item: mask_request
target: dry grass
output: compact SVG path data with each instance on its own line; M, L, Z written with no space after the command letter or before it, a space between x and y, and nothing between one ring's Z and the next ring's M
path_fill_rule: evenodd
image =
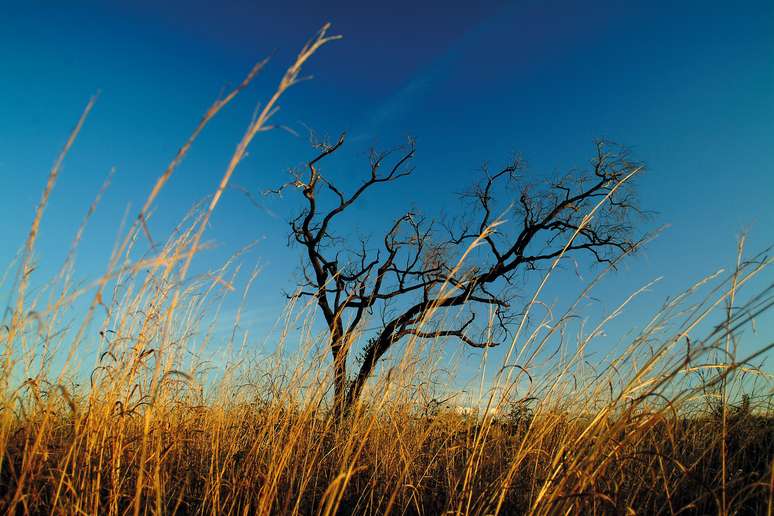
M739 358L737 336L774 303L771 284L760 287L772 261L764 254L743 260L743 245L732 272L714 274L658 308L640 333L603 363L588 364L585 349L628 301L589 331L570 339L567 332L577 313L577 303L561 315L541 307L538 288L503 364L487 364L499 372L477 398L467 401L478 409L465 415L437 398L453 395L428 388L436 374L437 354L420 342L410 342L370 385L364 400L346 422L329 417L331 374L325 350L311 333L310 307L289 306L285 322L304 321L301 333L286 331L276 348L299 345L291 360L280 352L257 360L243 350L237 329L226 343L214 326L221 301L238 285L240 256L209 273L189 278L190 263L200 250L203 230L252 138L265 129L282 93L298 81L301 65L329 39L324 30L305 47L259 115L253 120L211 199L193 210L166 241L140 252L154 200L205 125L250 82L263 65L259 64L233 93L215 103L151 191L147 201L116 247L105 274L84 287L73 286L74 255L81 229L60 273L44 287L29 293L35 244L43 213L63 160L93 103L89 105L51 174L22 254L0 335L4 342L0 393L0 507L4 513L99 514L192 513L370 514L669 513L772 514L774 431L770 376L759 367L771 345ZM237 348L221 372L213 376L202 352L210 343ZM98 331L101 336L93 366L83 375L86 349Z

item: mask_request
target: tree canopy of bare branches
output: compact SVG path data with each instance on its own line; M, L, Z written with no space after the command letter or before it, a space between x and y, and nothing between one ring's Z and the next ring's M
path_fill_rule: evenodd
M303 249L303 279L296 296L313 298L327 326L334 371L334 405L339 414L350 410L382 357L402 338L455 339L475 348L495 347L508 334L514 314L512 303L519 291L516 275L550 266L557 260L586 253L593 261L608 264L636 248L638 241L632 238L634 217L639 213L629 179L643 167L630 159L626 150L608 142L598 141L589 168L553 181L530 181L523 161L515 159L493 172L484 166L481 181L463 196L471 205L464 216L445 221L408 210L391 222L376 245L366 239L354 244L336 232L337 217L364 198L369 192L414 173L415 143L411 140L404 146L385 152L371 151L363 179L353 190L346 193L322 167L328 157L340 150L346 141L343 134L335 143L315 143L316 154L282 189L292 188L303 196L303 209L290 221L291 239ZM348 373L348 357L361 336L368 335L353 376ZM477 330L476 313L486 309L493 324ZM378 327L364 335L365 320L378 320ZM450 318L444 313L456 308L457 312Z

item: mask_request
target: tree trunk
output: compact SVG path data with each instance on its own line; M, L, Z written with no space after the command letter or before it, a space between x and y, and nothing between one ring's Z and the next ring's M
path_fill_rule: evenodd
M346 410L350 410L357 402L361 395L365 384L372 375L377 364L386 351L388 350L393 342L390 336L393 334L394 328L384 329L380 336L372 343L365 355L364 360L356 377L350 384L344 401Z
M358 400L360 396L367 377L363 377L359 375L351 384L346 392L346 396L344 400L344 408L345 412L349 412Z
M340 344L332 347L334 374L334 414L338 420L345 415L348 410L347 395L347 384L346 353Z

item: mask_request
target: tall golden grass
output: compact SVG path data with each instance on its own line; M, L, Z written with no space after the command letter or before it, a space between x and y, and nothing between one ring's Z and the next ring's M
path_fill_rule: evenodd
M270 120L284 92L300 80L301 66L330 39L326 27L306 45L246 131L213 195L192 210L166 240L140 253L138 242L150 237L148 223L156 198L205 126L254 78L266 62L259 63L233 92L216 101L153 187L144 205L117 242L105 273L86 285L74 286L75 251L83 233L82 225L58 275L31 293L35 246L45 209L65 158L95 101L90 101L52 170L18 261L0 336L4 340L0 397L0 508L6 514L335 514L474 514L667 513L772 514L774 438L771 378L759 365L772 346L766 342L747 356L738 356L738 335L774 304L767 253L745 258L743 241L730 272L716 272L655 309L641 331L602 362L588 363L586 350L640 290L592 327L572 338L567 333L589 291L607 274L603 271L564 313L555 313L539 300L558 262L548 271L533 295L502 363L484 364L493 374L482 378L479 393L460 402L461 394L432 386L441 373L440 342L407 341L371 382L363 400L345 422L331 416L331 370L324 345L313 332L313 307L289 305L275 355L260 358L245 351L238 310L231 339L213 329L223 298L238 288L240 255L206 274L188 275L210 217L254 136L271 127ZM213 376L205 351L210 346L233 348L222 370ZM84 226L93 213L109 179L87 211ZM99 333L99 351L93 356L85 352ZM247 292L257 272L251 273L242 290ZM282 351L286 344L294 346L290 359Z

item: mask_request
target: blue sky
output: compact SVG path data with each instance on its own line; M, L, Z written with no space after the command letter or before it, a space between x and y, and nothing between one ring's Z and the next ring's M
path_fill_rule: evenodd
M117 168L113 184L88 229L79 254L79 278L103 270L125 208L141 204L155 180L219 92L240 80L256 61L271 54L269 68L204 133L159 199L151 230L162 237L193 203L213 191L259 100L269 94L300 45L327 20L345 38L323 49L307 68L316 80L298 86L285 97L277 120L298 130L300 138L281 131L259 136L232 181L257 193L287 180L287 171L311 156L305 128L333 137L346 130L350 138L329 173L352 186L364 172L368 147L392 147L413 135L418 147L415 175L367 199L346 222L341 232L374 231L404 206L420 205L426 213L456 210L458 193L474 182L481 163L503 164L517 151L525 157L533 174L551 174L585 164L593 155L592 139L602 136L628 146L649 168L638 182L642 206L657 213L643 228L670 227L596 292L608 309L651 278L665 276L657 288L619 323L622 329L636 324L664 298L734 259L736 235L748 230L751 251L774 241L774 3L682 2L602 2L581 6L571 2L386 3L284 2L271 8L254 2L132 2L7 3L0 18L0 172L4 193L0 211L0 263L7 264L22 244L50 167L89 96L100 90L99 101L69 157L45 217L37 255L41 279L58 267L84 213L111 166ZM291 286L299 252L286 247L287 219L294 211L289 201L266 200L267 211L256 210L238 192L229 192L217 211L206 236L219 246L200 258L202 266L214 265L249 241L260 239L255 255L264 267L250 302L257 329L275 319L283 299L280 290ZM560 298L578 289L557 284L548 293Z

